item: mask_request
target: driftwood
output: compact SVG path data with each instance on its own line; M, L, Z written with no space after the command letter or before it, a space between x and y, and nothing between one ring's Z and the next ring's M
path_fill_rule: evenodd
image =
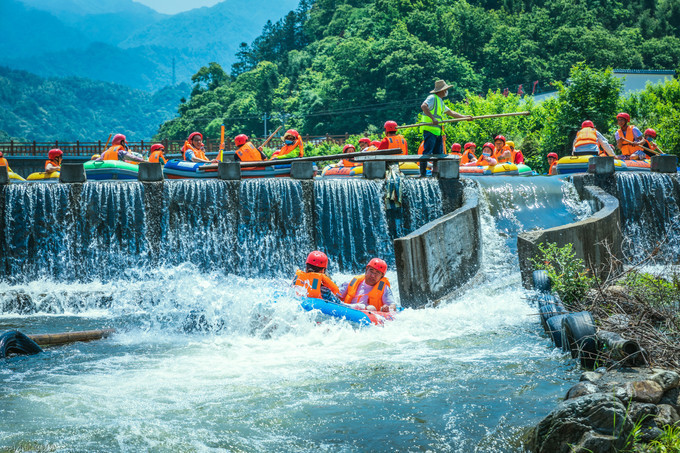
M115 332L115 329L97 329L99 330L80 331L48 334L26 335L41 346L61 345L70 343L97 340L108 337Z

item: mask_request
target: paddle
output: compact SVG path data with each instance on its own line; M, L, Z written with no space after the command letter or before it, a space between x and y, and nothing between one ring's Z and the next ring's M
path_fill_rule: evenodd
M663 153L658 151L657 151L636 143L625 138L620 138L625 142L638 146L644 150L648 151L656 155L660 155Z
M99 152L103 153L107 148L108 150L108 145L110 140L112 136L112 134L109 134L109 135L106 142L105 147Z
M219 153L217 158L218 162L223 160L223 154L225 146L224 136L225 132L225 127L223 123L221 126L221 135Z
M282 125L280 126L261 144L260 149L264 149L277 133L281 130L283 126Z
M525 111L523 112L517 112L497 114L485 115L469 117L448 119L450 120L438 121L438 124L444 124L463 121L468 121L480 119L497 118L501 117L518 116L524 116L532 114L530 111ZM409 125L399 126L398 125L397 129L411 128L416 127L427 126L431 126L433 123L417 123Z

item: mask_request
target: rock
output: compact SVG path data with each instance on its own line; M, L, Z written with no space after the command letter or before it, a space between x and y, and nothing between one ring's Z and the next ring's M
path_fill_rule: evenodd
M619 399L622 403L627 405L633 397L634 393L633 386L629 383L622 386L617 386L612 389L614 396Z
M580 378L580 381L583 382L585 381L594 383L602 377L602 374L595 371L590 371L583 373Z
M659 438L663 434L662 430L655 426L647 426L640 429L639 433L639 437L637 438L638 442L643 443L648 443Z
M674 407L670 405L664 404L658 404L658 414L655 419L656 424L660 429L666 426L675 424L676 422L680 421L680 417L678 413Z
M659 369L654 369L652 374L649 379L659 384L662 388L664 392L677 387L680 382L680 375L674 371Z
M579 443L573 446L573 453L616 453L617 449L612 446L617 440L615 437L596 433L588 431L584 434Z
M591 382L581 382L573 386L568 392L566 396L565 400L567 400L590 394L597 393L599 388Z
M576 445L585 439L584 434L595 431L599 436L597 442L603 441L607 436L611 436L610 445L614 448L623 448L625 444L625 438L634 425L626 415L626 407L616 398L610 394L595 393L567 400L563 402L545 418L539 424L535 429L529 447L535 452L568 453L572 450L569 445Z
M633 391L633 397L634 401L646 403L651 403L655 404L659 402L664 393L661 385L654 381L648 380L636 381L632 383Z
M646 403L632 403L630 407L629 417L633 423L638 424L638 423L643 424L652 422L655 418L659 411L658 407L654 404Z
M664 393L659 403L660 404L667 404L673 406L676 410L680 409L680 388L674 388Z

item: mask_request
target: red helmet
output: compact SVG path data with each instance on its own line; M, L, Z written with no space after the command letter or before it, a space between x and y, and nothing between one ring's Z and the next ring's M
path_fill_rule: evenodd
M380 146L381 142L382 141L376 140L375 140L371 142L372 145L378 147Z
M618 119L621 118L625 119L628 122L630 122L630 115L627 113L622 112L622 113L617 114L616 118Z
M52 160L63 156L63 151L59 149L51 149L48 153L48 159Z
M192 142L193 138L197 136L200 137L201 141L203 139L203 135L201 133L197 132L194 132L190 134L187 140L190 144Z
M656 138L657 134L655 130L650 128L649 128L645 130L644 135L646 136L650 136L654 138Z
M113 138L112 145L117 145L121 143L122 142L126 142L126 136L122 134L116 134Z
M495 147L493 143L487 142L482 147L482 149L487 147L494 151Z
M350 144L345 144L343 148L343 153L346 153L351 152L347 150L349 149L353 149L351 150L356 151L356 149L354 145Z
M371 140L369 138L365 137L361 138L360 138L358 142L360 145L361 143L370 144L371 142Z
M151 146L150 151L153 152L159 150L164 151L165 149L163 145L161 144L155 144Z
M387 265L385 261L379 258L375 258L371 259L367 266L367 267L371 267L380 272L384 274L386 273L387 269Z
M328 264L328 260L327 255L320 251L313 251L307 256L306 264L321 268L326 268Z
M554 152L552 152L547 155L548 158L552 158L559 159L559 156Z
M498 140L502 140L505 144L506 141L506 138L502 135L497 135L494 139L494 141Z
M461 150L461 145L458 143L453 143L451 147L451 151L454 152L460 152Z
M386 123L385 121L384 127L386 132L396 132L397 130L397 123L394 121L387 121Z
M3 154L1 150L0 153L0 158L3 157Z
M245 144L248 140L248 136L244 134L238 134L234 139L234 141L236 146L241 146Z
M300 137L298 131L294 129L290 129L285 132L284 137L291 135L297 139Z
M464 145L464 149L475 148L476 148L476 144L472 142L469 142Z
M583 122L581 126L583 128L588 127L593 128L595 127L593 122L589 120L587 120Z

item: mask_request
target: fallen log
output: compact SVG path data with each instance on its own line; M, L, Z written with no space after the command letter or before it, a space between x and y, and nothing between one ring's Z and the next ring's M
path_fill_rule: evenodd
M79 331L49 334L27 335L27 336L40 346L60 345L77 342L83 342L97 340L108 337L113 333L115 333L115 329L97 329L99 330Z

